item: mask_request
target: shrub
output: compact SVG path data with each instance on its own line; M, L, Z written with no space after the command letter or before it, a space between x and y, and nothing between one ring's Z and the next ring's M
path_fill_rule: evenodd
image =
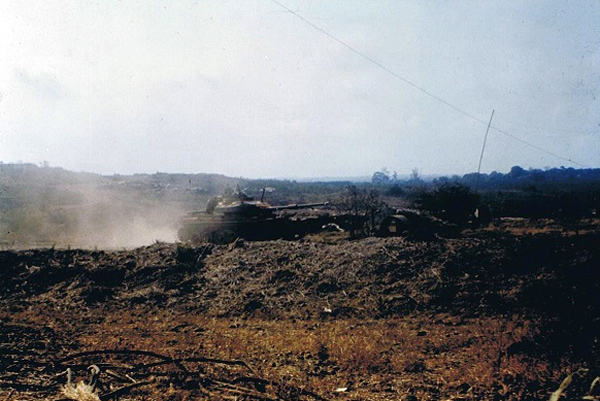
M467 223L473 218L473 214L479 202L479 196L473 192L466 185L456 184L444 184L432 191L426 190L420 191L416 196L413 202L413 206L426 211L439 218L449 222L462 225Z

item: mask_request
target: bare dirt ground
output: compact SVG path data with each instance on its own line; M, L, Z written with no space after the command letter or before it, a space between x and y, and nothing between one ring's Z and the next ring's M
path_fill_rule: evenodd
M295 241L236 242L230 245L201 244L197 246L160 243L133 250L107 251L44 249L0 252L0 400L66 399L67 367L73 374L72 382L90 381L89 365L101 368L94 399L149 400L440 400L497 400L548 399L570 373L574 376L563 397L571 399L600 399L600 384L589 388L600 373L600 235L596 225L577 235L556 230L524 232L521 221L513 233L504 221L502 227L465 233L459 238L419 241L406 238L369 238L351 241L342 234L325 233Z

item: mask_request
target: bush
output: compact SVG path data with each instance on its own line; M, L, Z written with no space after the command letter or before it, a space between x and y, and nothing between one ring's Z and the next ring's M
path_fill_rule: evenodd
M413 202L413 206L426 211L439 218L449 222L462 225L472 220L476 208L480 199L478 195L465 186L460 184L444 184L432 191L424 190L418 193Z
M349 230L352 237L360 237L372 234L374 232L378 222L378 217L380 210L386 205L379 199L379 193L375 190L362 190L353 185L347 187L342 197L336 202L336 206L339 211L347 215L345 222L340 221L345 229Z

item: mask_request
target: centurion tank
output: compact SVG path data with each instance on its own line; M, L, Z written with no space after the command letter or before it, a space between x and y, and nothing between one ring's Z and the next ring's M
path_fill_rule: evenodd
M308 209L326 206L329 202L321 203L293 204L281 206L272 206L264 201L265 190L263 190L261 200L256 200L239 191L213 198L208 203L205 211L197 211L188 213L182 220L178 234L179 240L186 242L198 242L207 241L215 243L228 243L240 238L250 240L287 239L293 239L301 237L309 233L319 231L323 225L329 223L329 217L325 214L317 214L310 216L303 216L285 213L290 210Z

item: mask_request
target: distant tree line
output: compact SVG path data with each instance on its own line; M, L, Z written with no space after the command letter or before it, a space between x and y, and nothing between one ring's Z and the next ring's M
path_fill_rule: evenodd
M434 182L440 182L455 181L462 184L470 186L474 186L478 179L478 188L483 189L520 189L535 190L562 189L572 186L591 186L600 187L600 169L579 169L562 167L543 170L539 169L525 169L519 166L513 166L509 173L503 174L495 171L489 174L481 174L473 173L467 174L459 178L455 177L450 178L444 177L434 180Z
M490 173L470 173L462 176L454 175L435 178L429 182L422 180L416 167L411 171L410 178L406 179L399 178L396 172L390 173L387 167L374 173L371 180L372 184L388 184L409 185L417 183L422 184L441 184L456 183L473 187L477 181L479 189L491 188L496 189L529 189L533 186L548 187L553 185L578 184L591 184L600 185L600 169L579 169L562 167L549 169L525 169L519 166L513 166L507 174L494 171Z
M480 204L488 207L497 216L549 217L562 219L578 217L595 216L600 208L600 169L577 169L564 167L548 169L525 169L519 166L515 166L507 173L494 172L487 174L472 173L461 176L439 177L429 181L421 180L414 169L410 179L401 180L395 179L384 170L377 172L373 175L371 183L380 188L381 192L388 196L406 197L416 205L423 207L429 205L433 207L428 195L438 191L434 197L438 202L442 198L448 201L448 194L454 194L472 202L465 190L476 191Z

